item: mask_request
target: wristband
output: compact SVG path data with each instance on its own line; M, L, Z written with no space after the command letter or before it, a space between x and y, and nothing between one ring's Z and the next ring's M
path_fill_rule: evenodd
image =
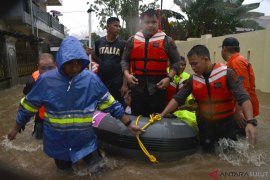
M129 119L129 120L127 123L123 124L127 127L133 122Z
M257 125L258 124L256 119L249 119L251 120L247 120L247 123L251 124L256 127Z

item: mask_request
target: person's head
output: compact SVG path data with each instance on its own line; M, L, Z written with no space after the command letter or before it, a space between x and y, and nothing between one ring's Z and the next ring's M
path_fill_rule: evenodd
M180 56L179 69L178 75L179 73L179 75L183 73L186 67L186 61L184 57L182 56Z
M63 69L65 73L66 74L70 77L73 77L80 73L82 70L83 65L83 61L79 59L73 59L63 64Z
M82 45L78 40L78 39L72 36L67 36L63 41L60 46L59 50L57 53L57 59L56 57L57 66L60 72L65 74L66 75L71 78L77 75L86 68L89 64L89 60L87 55Z
M201 74L209 72L209 71L211 67L211 62L210 55L209 51L207 47L203 45L196 45L189 51L187 55L189 62L189 63L193 70L196 74L201 75Z
M141 14L141 18L140 16L141 22L141 26L143 33L150 36L155 34L158 30L158 16L156 10L152 9L149 9L147 10Z
M106 24L107 33L112 35L117 36L119 33L121 27L120 24L120 20L116 17L111 17L107 19L107 26Z
M232 54L239 52L240 52L239 42L236 38L232 37L229 37L224 39L221 48L222 46L221 55L226 62L229 58L230 58Z
M52 54L47 53L43 53L39 55L38 62L38 66L37 64L40 75L41 74L47 71L47 70L51 70L55 68L56 66L54 58Z

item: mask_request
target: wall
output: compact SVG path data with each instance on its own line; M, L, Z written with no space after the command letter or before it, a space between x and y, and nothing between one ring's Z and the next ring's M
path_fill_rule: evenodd
M209 34L201 36L201 38L190 38L186 41L175 41L179 51L181 55L186 57L186 55L191 48L195 45L200 44L206 45L209 49L211 57L212 62L220 62L225 63L221 56L221 49L220 47L224 38L232 36L238 39L240 43L240 47L241 49L240 53L249 60L253 67L255 73L256 83L256 89L260 90L264 92L270 93L270 33L270 22L266 29L262 30L244 33L227 35L225 36L213 37ZM188 65L186 69L188 72L192 73L192 68Z

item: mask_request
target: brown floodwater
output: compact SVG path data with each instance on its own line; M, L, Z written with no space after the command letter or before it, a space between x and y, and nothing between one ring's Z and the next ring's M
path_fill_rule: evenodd
M268 138L270 138L270 94L264 93L258 91L261 115L258 119L259 123L258 130L258 141L255 147L250 146L245 139L241 139L237 142L228 141L224 139L220 142L223 146L227 145L235 147L236 151L230 154L225 154L221 149L214 154L204 154L199 150L193 154L171 162L161 162L158 164L152 164L146 160L144 161L111 156L104 152L105 162L108 168L103 174L96 176L91 175L86 169L82 169L78 166L73 172L63 173L57 171L53 160L46 155L43 151L42 140L36 140L31 135L34 123L33 120L28 123L24 132L17 135L16 139L11 142L7 139L7 133L14 123L19 102L22 95L23 86L19 85L9 89L0 90L0 179L54 179L58 180L77 179L93 179L124 180L128 179L132 180L139 179L171 180L182 179L215 179L209 176L209 173L215 174L214 170L218 175L217 179L270 179L270 142Z

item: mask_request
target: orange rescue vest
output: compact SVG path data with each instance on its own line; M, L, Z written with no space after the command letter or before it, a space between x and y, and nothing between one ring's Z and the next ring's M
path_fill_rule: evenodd
M43 105L39 110L39 117L43 120L44 119L45 109ZM34 78L35 82L38 78L40 74L38 70L32 73L33 80Z
M134 37L133 44L133 49L131 50L130 59L130 65L132 72L133 73L137 75L165 75L167 74L166 69L167 68L168 56L166 51L164 47L164 41L166 34L163 32L159 30L156 34L154 34L147 42L142 32L137 32Z
M227 75L227 66L219 63L214 66L214 67L208 79L208 83L203 76L197 76L195 73L193 76L193 91L192 93L198 104L200 113L205 119L210 120L217 120L229 117L235 113L235 107L236 103L231 92L229 90L226 83Z

